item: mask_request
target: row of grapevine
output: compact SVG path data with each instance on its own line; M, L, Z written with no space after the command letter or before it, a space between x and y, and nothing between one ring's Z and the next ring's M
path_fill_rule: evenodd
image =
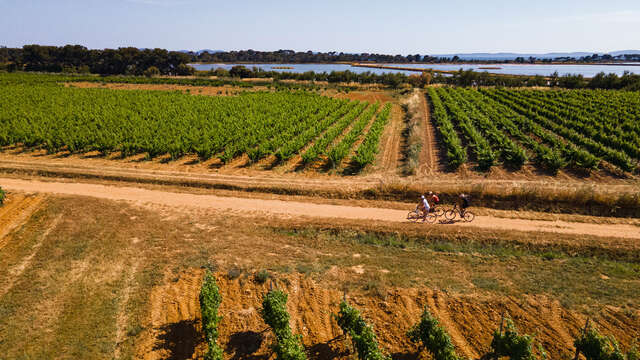
M580 132L580 128L574 128L568 127L566 121L553 112L540 107L541 103L531 99L522 99L513 94L513 91L490 91L496 99L504 102L505 99L510 99L512 105L516 104L519 112L533 119L544 127L577 145L587 150L595 156L600 157L617 166L625 171L633 171L634 165L630 158L622 152L605 146L598 142L585 136Z
M620 149L636 159L640 159L640 138L634 133L627 132L625 133L637 136L623 138L624 131L617 128L615 124L611 121L601 120L602 113L597 115L590 111L592 108L581 103L572 102L566 99L562 101L544 96L540 95L539 92L527 93L523 93L521 95L536 101L537 105L542 105L550 113L556 114L552 117L556 119L561 118L564 125L579 131L584 135L593 139L610 148Z
M312 146L302 155L302 159L305 164L318 160L321 155L325 154L329 146L350 124L354 122L367 107L368 103L362 102L325 132L320 139L316 140Z
M340 304L340 308L338 313L335 317L340 327L344 333L349 335L355 348L359 359L364 360L390 360L390 357L383 354L379 347L376 334L375 334L371 325L367 324L361 316L359 311L343 300Z
M436 90L433 88L429 88L428 94L432 107L432 117L436 125L437 130L445 148L447 157L448 166L453 169L457 169L461 165L467 161L466 151L463 147L461 142L453 125L447 114L446 109Z
M472 120L467 116L467 112L460 109L457 102L452 99L450 95L445 89L438 88L439 94L444 101L450 115L454 120L462 131L463 136L464 136L475 154L479 169L486 170L494 165L497 157L495 153L491 148L487 140L475 127Z
M337 167L348 154L353 145L359 138L379 108L379 104L375 103L367 109L354 124L350 131L342 138L340 142L329 151L328 156L329 165L333 167Z
M205 355L205 360L223 360L223 351L217 343L217 339L219 334L218 326L222 318L218 313L219 307L222 301L220 290L215 279L208 270L204 278L199 297L202 319L202 327L208 347L207 353Z
M43 148L49 153L64 151L75 153L97 151L105 155L116 152L123 157L144 154L148 159L168 155L173 159L189 154L197 154L202 161L217 157L225 163L242 154L247 154L251 161L257 161L271 155L281 162L301 153L307 144L314 143L302 156L305 163L312 162L324 154L337 163L348 154L352 146L361 136L379 106L361 102L337 99L303 92L265 92L243 93L235 97L216 97L192 96L176 92L144 91L120 91L104 89L83 89L63 87L52 81L40 83L4 81L0 83L0 146L21 145L27 148ZM330 145L351 125L351 130L340 144L330 149ZM374 131L381 131L376 124ZM380 134L373 133L372 139Z
M471 98L474 96L473 91L463 92L451 91L452 97L470 117L471 121L481 130L482 134L491 144L493 151L503 159L504 163L513 168L521 168L527 160L526 154L523 148L506 135L502 129L498 128L497 124L492 121L484 114L471 102Z
M276 340L273 349L279 360L306 360L306 356L304 348L301 342L301 336L297 336L292 333L289 322L290 316L286 308L288 295L282 291L276 290L271 290L263 298L262 308L260 312L262 317L266 324L270 326L274 333Z
M535 153L535 162L553 173L564 167L569 166L584 169L592 169L597 166L599 159L569 143L565 142L557 135L544 128L529 118L523 116L514 110L518 106L514 104L504 104L477 91L468 91L473 95L475 103L495 122L499 124L508 131L510 135ZM570 163L567 159L575 159Z
M602 159L623 171L630 172L640 170L640 126L636 120L640 113L635 104L640 105L640 96L629 92L595 91L589 90L559 91L487 89L431 88L427 92L433 109L432 116L447 153L447 160L454 169L467 158L458 154L463 148L459 141L458 134L466 140L479 168L485 170L493 166L499 157L509 167L519 168L528 160L527 151L532 151L536 163L552 172L567 167L588 170L597 169ZM604 106L592 105L596 101Z
M375 155L378 153L379 145L379 140L390 117L392 105L388 102L381 111L377 115L375 120L368 132L364 140L359 146L353 159L359 168L362 168L369 164L373 163L375 159Z
M341 107L338 111L318 122L312 123L305 129L301 129L296 136L292 136L289 141L282 145L275 153L275 154L279 161L288 160L299 151L307 144L319 135L323 131L350 112L358 105L356 102L350 102Z
M294 335L290 326L290 315L287 310L287 294L279 290L271 290L264 296L260 313L264 321L272 330L275 336L273 350L278 360L307 360L307 355L300 335ZM351 306L345 299L340 303L338 313L333 316L343 333L350 338L357 356L361 360L387 360L392 359L381 349L372 326L364 320L359 310ZM512 320L504 317L498 329L494 331L489 352L481 358L508 358L514 360L534 360L547 358L546 352L538 342L537 353L533 347L535 340L533 336L519 334ZM419 319L406 333L408 339L431 354L430 358L437 360L463 360L461 356L457 355L451 337L426 306ZM576 359L581 354L588 360L638 360L640 355L634 345L624 355L614 337L603 337L588 321L583 331L574 340ZM207 271L201 290L200 299L204 333L209 348L204 358L210 360L223 358L222 350L217 344L218 328L221 318L218 314L221 298L219 289L213 276Z

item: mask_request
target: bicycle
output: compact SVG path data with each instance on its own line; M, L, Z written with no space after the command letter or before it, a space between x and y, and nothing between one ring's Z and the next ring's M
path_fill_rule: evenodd
M412 222L417 222L421 220L424 222L431 223L435 223L438 217L437 212L429 212L425 217L422 212L417 206L416 209L412 211L410 211L407 215L407 220L408 220ZM444 214L444 211L441 212Z
M457 204L455 204L453 208L445 212L445 218L448 220L454 220L456 217L456 215L459 215L462 220L466 222L470 222L474 220L475 216L475 214L468 210L458 208Z

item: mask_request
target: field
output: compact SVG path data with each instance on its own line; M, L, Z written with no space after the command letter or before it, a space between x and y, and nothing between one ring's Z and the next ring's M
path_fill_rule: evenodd
M0 74L0 191L6 192L0 212L0 359L203 359L212 342L209 334L214 325L223 359L276 359L274 343L286 342L312 359L358 359L357 332L345 334L345 322L335 318L344 299L359 312L376 337L380 351L394 359L429 359L433 356L406 336L426 307L450 337L451 347L461 358L492 359L492 337L504 318L512 319L520 334L531 334L533 354L542 359L542 347L551 359L574 359L574 340L582 335L587 322L605 336L614 336L624 353L640 341L640 185L637 174L640 150L640 94L618 91L430 87L396 90L312 83L240 83L217 79L67 76ZM440 193L443 207L450 208L460 192L471 193L474 222L438 220L435 224L407 223L406 214L429 189ZM221 318L211 318L211 307L202 312L200 292L207 272L215 279L221 302L211 301ZM274 294L271 311L263 311L265 295L279 289L289 297L285 304Z
M301 153L304 164L314 163L324 157L331 168L338 166L353 152L351 160L358 169L374 162L381 133L390 113L390 105L382 106L365 102L339 100L303 92L268 92L246 93L231 97L196 97L180 93L148 92L117 92L99 89L81 89L61 87L55 84L26 86L18 85L3 85L0 100L3 110L0 128L0 146L22 144L29 148L42 147L51 155L64 150L73 153L101 152L104 156L116 151L123 157L144 153L149 160L166 154L173 160L188 154L197 154L202 161L217 158L224 164L245 153L253 163L271 155L281 162ZM305 145L315 140L313 146L302 152ZM360 138L364 138L359 146L352 148Z
M603 167L612 168L620 172L638 172L638 161L640 157L640 112L640 95L635 92L621 92L613 94L600 91L553 91L486 89L429 89L428 95L433 106L434 118L447 152L447 162L450 167L456 168L471 158L481 170L487 170L501 162L511 168L520 169L528 160L553 173L568 168L587 172Z

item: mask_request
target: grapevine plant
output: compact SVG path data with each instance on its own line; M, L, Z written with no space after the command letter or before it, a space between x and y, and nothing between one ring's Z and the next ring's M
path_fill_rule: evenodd
M205 356L205 360L220 360L224 357L222 350L217 343L217 339L219 334L218 327L222 317L218 315L218 309L222 300L219 288L214 277L208 270L205 275L199 298L202 316L203 330L205 334L205 338L208 345L208 350Z
M422 346L432 353L434 360L459 360L460 358L456 355L454 347L450 337L446 330L441 326L436 318L431 315L427 307L425 307L419 322L412 327L406 334L413 343L422 343Z
M340 327L344 333L349 335L356 350L359 360L390 360L391 358L384 354L379 348L377 338L371 326L367 324L361 316L359 311L349 305L346 301L342 301L340 305L340 309L338 313L335 317Z
M618 343L614 337L606 337L600 334L597 329L591 327L584 332L579 338L575 339L574 344L578 352L584 355L587 360L636 360L640 359L640 355L635 346L630 349L626 356L623 354Z
M271 290L264 296L261 311L261 315L266 324L270 326L274 333L276 338L276 343L272 346L278 360L306 360L307 358L303 347L301 343L301 336L297 336L292 333L289 323L290 316L286 308L288 295L283 292L278 290Z
M496 357L509 357L510 360L537 360L537 357L533 353L532 342L533 344L533 337L529 335L519 335L516 328L511 319L507 319L505 332L503 333L499 330L495 330L491 346L493 353Z

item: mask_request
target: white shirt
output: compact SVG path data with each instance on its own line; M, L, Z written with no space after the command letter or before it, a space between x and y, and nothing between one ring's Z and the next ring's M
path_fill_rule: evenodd
M425 209L428 210L430 209L430 207L426 199L427 198L423 199L422 198L423 204Z

